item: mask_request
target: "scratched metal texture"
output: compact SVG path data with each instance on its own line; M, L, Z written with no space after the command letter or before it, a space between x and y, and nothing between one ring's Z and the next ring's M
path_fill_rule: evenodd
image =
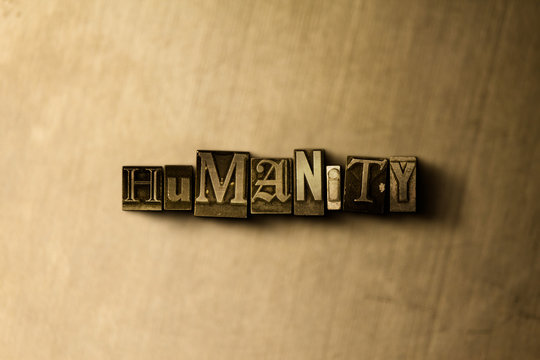
M539 1L360 1L332 0L220 1L48 1L0 0L0 162L2 170L0 195L0 359L294 359L539 359L540 353L539 171L540 7ZM418 156L419 215L381 217L358 214L334 214L320 219L264 216L245 221L196 218L191 215L126 212L121 211L121 165L195 164L196 149L250 151L254 157L292 157L294 148L325 148L328 162L344 165L346 155L376 156L409 155Z

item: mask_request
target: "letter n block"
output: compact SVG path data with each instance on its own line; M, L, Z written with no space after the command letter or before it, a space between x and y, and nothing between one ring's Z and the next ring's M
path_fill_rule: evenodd
M416 169L417 161L416 157L409 157L395 156L390 158L390 212L416 212Z
M196 170L195 199L195 206L194 215L205 217L222 217L243 218L247 218L248 174L248 167L249 153L243 152L205 151L197 151Z
M366 213L382 214L385 212L386 194L386 189L388 169L388 160L383 158L375 158L348 156L345 174L345 183L343 207L345 211L361 212Z
M163 187L163 171L162 167L148 166L123 166L123 180L122 184L123 192L122 210L137 210L162 211Z
M324 150L320 149L301 149L294 151L294 160L295 164L294 179L294 215L310 215L321 216L325 214L325 179L326 175L324 166L325 162L324 155Z
M263 158L251 158L251 182L250 209L252 214L292 214L292 159L285 158L273 159Z
M192 198L193 190L193 168L190 164L186 166L182 165L166 165L164 168L164 201L163 206L164 210L173 210L188 211L192 210L193 196Z

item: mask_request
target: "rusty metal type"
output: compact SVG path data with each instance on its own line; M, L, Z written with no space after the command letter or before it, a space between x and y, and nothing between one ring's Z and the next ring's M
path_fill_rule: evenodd
M197 161L195 177L191 165L166 165L164 169L158 166L123 166L123 210L167 210L194 211L194 216L246 218L249 210L253 214L289 214L309 216L321 216L325 214L325 209L380 214L387 212L416 212L416 186L417 158L412 156L395 156L390 159L353 156L348 156L345 169L345 178L342 186L341 166L337 165L324 166L324 149L299 149L294 151L294 164L291 158L251 158L248 152L216 151L197 151Z
M123 210L137 210L162 211L163 185L163 168L160 166L124 166L122 172L123 172L122 181L122 190L123 194L122 207Z
M345 174L345 181L343 201L343 210L350 211L379 214L383 214L385 211L388 165L388 160L383 158L376 158L348 156Z
M190 165L166 165L164 168L164 191L163 210L171 210L190 211L193 207L193 167Z
M341 210L342 206L341 181L341 166L337 165L326 166L327 207L328 210Z
M251 158L251 177L250 210L252 214L292 214L292 159L286 158Z
M247 218L248 188L248 167L249 153L245 152L203 151L197 151L197 163L196 170L194 215L206 217L222 217L243 218Z
M320 149L299 149L294 151L294 164L295 169L294 174L294 215L303 215L322 216L325 212L325 193L324 150Z
M408 156L394 156L390 158L390 209L389 207L390 212L416 212L416 175L417 161L416 157Z

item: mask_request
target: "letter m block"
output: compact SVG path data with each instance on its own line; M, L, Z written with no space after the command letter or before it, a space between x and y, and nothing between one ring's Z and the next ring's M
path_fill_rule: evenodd
M208 217L222 217L243 218L247 218L248 174L248 167L249 153L243 152L203 151L197 151L197 165L195 187L195 206L194 215Z

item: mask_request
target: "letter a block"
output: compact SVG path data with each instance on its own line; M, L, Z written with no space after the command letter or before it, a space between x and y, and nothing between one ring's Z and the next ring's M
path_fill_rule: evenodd
M292 210L292 159L283 158L277 159L271 159L251 158L251 200L250 209L252 214L291 214Z
M247 218L248 174L248 167L249 153L243 152L201 151L197 151L197 160L195 194L195 206L194 215L208 217L222 217Z
M164 168L164 199L163 206L164 210L182 210L187 211L192 210L193 178L193 167L189 165L188 166L176 165L166 165Z
M416 157L390 157L390 212L416 212L416 166L417 162Z
M163 171L162 167L148 166L123 166L123 193L122 210L137 210L162 211L163 186Z
M295 169L294 174L294 215L311 215L322 216L325 212L325 169L324 150L318 149L309 150L306 149L302 150L294 150Z
M350 211L368 213L381 214L385 212L386 192L386 188L388 168L388 160L383 158L372 158L348 156L345 175L345 183L343 207L345 211Z

